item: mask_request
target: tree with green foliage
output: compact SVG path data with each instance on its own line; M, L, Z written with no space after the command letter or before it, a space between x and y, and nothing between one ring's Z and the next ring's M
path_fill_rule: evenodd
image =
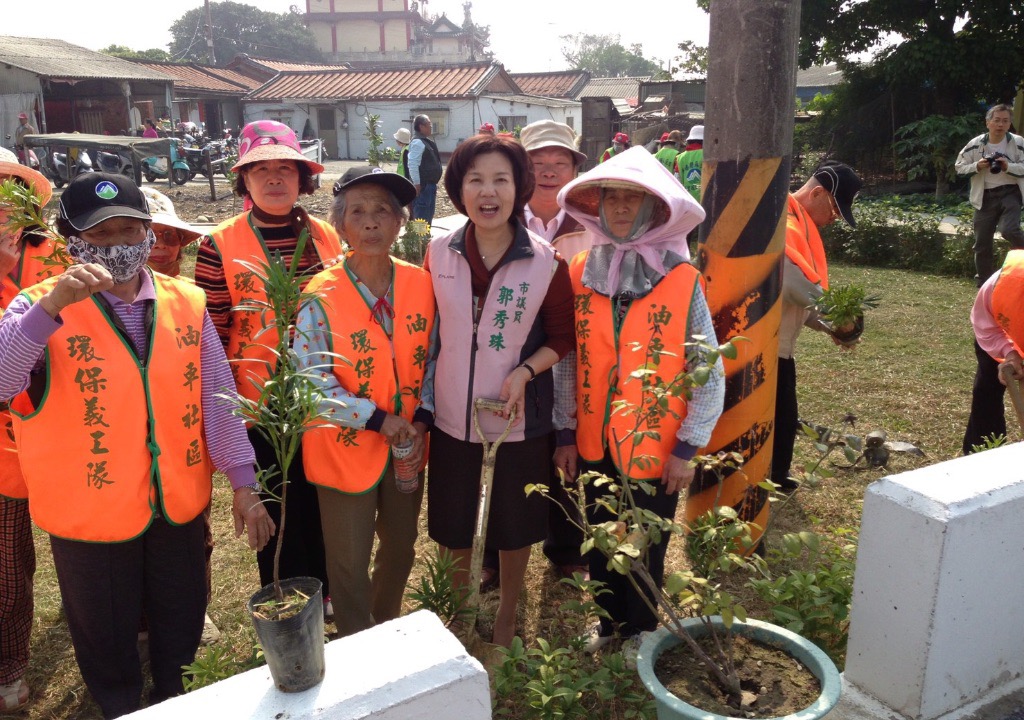
M932 115L905 125L896 131L898 141L893 145L901 160L901 167L906 173L909 180L934 176L936 181L935 196L939 199L949 191L950 183L956 179L955 161L959 150L964 146L966 140L977 134L983 123L981 114L971 114L959 116Z
M681 51L682 55L673 58L674 64L672 71L694 75L706 78L709 60L709 52L707 46L698 45L692 41L687 40L679 43L677 47Z
M156 48L152 48L147 50L137 51L122 45L111 44L107 47L100 50L101 53L120 58L134 60L165 61L169 61L171 58L167 51Z
M903 101L918 104L916 119L932 114L953 116L999 102L1011 102L1024 78L1024 5L1003 0L864 0L852 4L843 0L803 0L801 6L800 67L836 62L847 74L855 69L851 56L874 51L874 67L884 82L903 95Z
M661 69L658 62L643 57L641 44L634 44L627 49L621 44L619 35L599 35L578 33L559 36L563 43L561 51L563 57L573 69L587 71L594 77L621 77L652 76L658 74Z
M315 37L304 24L304 14L294 10L284 13L266 12L242 3L227 1L210 3L210 13L214 39L214 55L224 63L242 52L257 57L301 62L306 61L318 61L322 59ZM209 60L206 38L206 20L204 8L201 6L188 11L172 24L170 54L174 60L205 62Z

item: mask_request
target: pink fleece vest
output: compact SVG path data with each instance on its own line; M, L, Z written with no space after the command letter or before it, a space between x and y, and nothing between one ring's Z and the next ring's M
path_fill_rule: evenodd
M533 256L506 262L493 277L477 323L474 323L474 303L469 262L457 251L450 248L449 243L460 231L431 241L428 250L430 271L439 315L441 346L436 365L435 386L435 425L449 436L473 442L481 442L472 421L472 400L476 398L498 398L504 378L520 363L524 344L541 308L557 265L554 249L534 234L528 233ZM490 412L480 411L480 421L488 440L494 441L504 430L506 421ZM525 423L519 422L512 431L506 441L524 440Z

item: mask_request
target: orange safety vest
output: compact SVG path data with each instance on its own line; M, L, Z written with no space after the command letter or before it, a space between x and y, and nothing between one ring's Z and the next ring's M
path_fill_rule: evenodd
M819 284L823 289L828 290L828 272L825 252L818 228L802 206L792 194L788 196L787 226L785 251L786 257L798 267L810 282Z
M272 328L262 333L264 326L270 328L275 318L270 311L233 309L228 345L226 349L239 394L256 402L259 398L261 389L271 373L276 361L273 351L278 341L278 333ZM250 221L250 213L243 213L220 225L209 235L220 257L233 308L265 300L263 281L245 263L258 266L269 261L269 255L258 229ZM321 260L339 257L343 251L336 230L326 223L310 217L314 246Z
M1024 313L1020 310L1024 296L1024 249L1009 250L992 292L991 303L993 316L1013 344L1013 348L1021 355L1024 347Z
M54 246L52 240L48 238L36 248L26 244L18 264L12 271L9 278L5 278L0 291L0 314L22 289L33 285L61 272L63 268L58 265L45 264L44 259L52 255ZM25 499L28 495L28 490L20 467L11 417L5 405L0 410L0 496L16 499Z
M632 301L618 330L614 325L612 300L583 285L582 278L588 251L575 256L569 268L575 296L575 327L577 343L577 445L579 454L585 461L600 462L609 448L618 472L634 479L650 479L661 477L664 462L676 445L676 434L687 411L685 392L669 399L668 411L663 417L653 413L640 425L640 431L656 431L659 437L646 436L636 446L629 436L636 428L636 414L619 409L617 403L625 401L626 407L640 409L651 399L644 396L642 381L629 375L652 360L646 350L656 346L662 352L653 381L668 383L685 371L690 302L701 275L687 263L676 266L645 296ZM657 458L659 462L628 465L631 455L634 460L646 455Z
M370 399L378 408L411 421L420 396L435 313L435 302L429 275L418 267L393 258L393 298L394 302L393 337L389 338L381 325L367 317L372 311L343 263L321 272L310 281L307 291L321 293L316 301L325 315L330 351L346 358L328 357L323 364L332 363L332 372L341 386L359 397ZM302 442L303 460L307 478L314 484L350 494L365 493L378 485L392 456L383 435L375 431L322 425L306 431Z
M202 403L201 339L206 295L195 287L155 273L156 300L146 362L142 364L95 296L62 309L63 325L46 341L46 385L40 403L34 406L26 391L11 401L15 435L29 492L29 509L34 522L50 534L67 539L92 542L124 542L139 536L147 529L158 509L171 524L185 524L198 516L210 501L212 468L205 442ZM58 278L51 278L23 292L34 303L53 287Z

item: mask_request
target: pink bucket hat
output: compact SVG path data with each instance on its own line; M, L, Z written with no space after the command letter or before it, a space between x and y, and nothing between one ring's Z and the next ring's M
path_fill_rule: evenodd
M265 160L292 160L304 163L317 175L325 170L322 165L311 160L302 154L298 140L294 131L286 125L272 120L259 120L247 124L242 130L239 137L239 159L231 169L237 171L246 165Z

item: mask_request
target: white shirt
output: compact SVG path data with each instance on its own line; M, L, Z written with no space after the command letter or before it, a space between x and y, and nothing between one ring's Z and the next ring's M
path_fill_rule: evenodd
M990 171L983 173L984 183L984 187L986 190L999 187L1003 185L1014 185L1018 182L1017 178L1010 176L1005 170L994 174ZM1003 140L998 143L989 143L986 145L985 156L989 157L996 151L1007 155L1008 145L1008 136L1004 136Z
M545 224L544 221L533 213L528 204L524 209L524 214L527 228L551 244L566 215L566 211L561 208L559 212L549 223Z

